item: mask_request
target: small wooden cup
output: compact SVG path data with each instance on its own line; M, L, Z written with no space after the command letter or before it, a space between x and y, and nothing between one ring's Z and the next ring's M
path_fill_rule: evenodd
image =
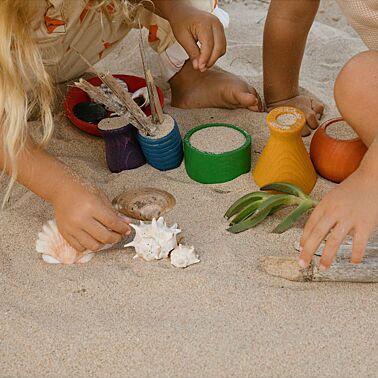
M339 122L344 121L341 117L329 120L323 123L314 134L311 142L310 151L310 156L317 172L324 178L333 182L338 183L342 182L358 168L367 150L367 148L360 138L356 138L348 140L343 140L337 139L327 134L327 128Z

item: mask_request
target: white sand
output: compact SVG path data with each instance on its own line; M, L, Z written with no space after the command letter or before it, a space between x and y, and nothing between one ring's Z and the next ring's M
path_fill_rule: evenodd
M244 135L239 131L229 127L219 126L215 127L207 127L199 130L194 133L190 138L190 144L197 149L209 153L218 154L235 150L241 147L245 143L246 139Z
M54 216L51 206L22 187L17 186L5 211L0 214L0 376L164 377L375 377L378 370L377 342L378 338L378 292L376 284L308 284L294 283L268 276L259 269L258 260L261 256L294 254L293 244L299 239L303 222L282 236L269 233L277 223L276 217L256 229L237 235L228 234L222 215L230 204L242 195L256 188L248 174L230 183L208 186L198 184L187 178L184 167L163 174L148 166L120 174L112 174L107 170L103 141L76 131L59 111L55 118L56 132L49 150L81 174L101 187L112 198L125 188L151 185L170 191L177 199L177 206L167 217L169 222L177 221L184 231L187 244L194 245L202 262L184 270L172 269L168 261L148 263L132 259L132 250L101 253L85 266L64 267L44 264L34 249L35 240L44 222ZM362 43L351 35L342 18L337 22L332 20L332 12L319 15L329 26L317 22L310 34L300 83L327 104L325 118L338 114L332 100L332 83L343 63L352 55L363 49ZM261 61L262 30L268 1L234 2L227 7L231 15L228 55L222 59L221 66L240 74L261 89L262 68ZM183 134L196 125L208 122L226 122L237 124L253 136L253 165L268 136L268 130L262 126L265 115L242 110L173 110L169 105L165 108L177 119ZM138 54L127 54L126 43L137 51L136 39L127 39L117 52L107 59L108 69L114 72L137 66L131 73L142 74ZM320 179L313 194L320 199L333 185ZM327 3L338 18L333 0ZM327 2L322 2L321 10L326 10ZM341 25L342 31L332 27Z
M350 140L358 137L358 136L355 132L346 122L342 121L340 122L334 123L327 127L326 132L328 135L336 139L343 140Z

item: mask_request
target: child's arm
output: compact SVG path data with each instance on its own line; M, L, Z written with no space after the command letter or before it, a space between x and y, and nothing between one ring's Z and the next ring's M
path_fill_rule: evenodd
M287 105L297 107L304 111L308 124L313 128L318 127L318 118L323 112L323 106L317 101L306 96L299 96L299 73L308 33L314 20L319 4L319 0L272 0L270 6L265 26L264 35L263 62L264 60L264 92L266 104L269 110L274 107L283 105Z
M86 249L95 251L100 248L102 244L109 244L119 242L122 235L129 232L129 225L119 218L101 192L88 186L79 178L74 176L69 168L36 146L32 142L28 141L25 151L21 153L18 159L18 182L22 184L53 205L58 227L64 238L76 249L80 252ZM0 143L0 169L4 169L4 155L2 143Z
M203 72L212 67L221 56L225 54L227 44L223 26L217 17L207 12L198 9L191 5L189 0L153 0L155 7L154 11L162 17L169 21L175 37L186 51L192 62L194 69L198 69ZM200 41L201 49L196 43Z

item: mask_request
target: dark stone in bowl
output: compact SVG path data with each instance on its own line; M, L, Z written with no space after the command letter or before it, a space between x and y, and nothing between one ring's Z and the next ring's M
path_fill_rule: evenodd
M92 102L81 102L74 106L73 112L76 117L81 120L89 123L96 124L108 116L108 113L104 106L100 104Z

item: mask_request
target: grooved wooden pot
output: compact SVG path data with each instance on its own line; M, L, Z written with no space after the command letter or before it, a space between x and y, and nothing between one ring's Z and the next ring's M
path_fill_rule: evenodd
M271 111L265 119L270 130L270 136L266 145L262 152L260 157L253 172L253 176L256 183L259 187L276 182L287 182L295 185L299 187L306 193L310 193L316 183L317 176L308 153L302 140L301 132L306 122L305 116L302 111L291 107L280 107ZM293 124L287 126L281 121L282 117L288 117L293 119Z
M326 129L338 122L344 121L342 118L335 118L323 123L314 134L311 144L310 151L310 155L313 163L318 173L325 178L336 183L340 183L356 170L359 166L367 150L367 148L360 138L356 138L348 140L342 140L334 138L326 133Z

